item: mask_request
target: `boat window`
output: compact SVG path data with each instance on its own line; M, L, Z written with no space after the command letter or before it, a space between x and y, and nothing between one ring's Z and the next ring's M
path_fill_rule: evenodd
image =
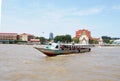
M52 45L50 42L49 45Z
M58 46L57 44L55 48L58 48Z

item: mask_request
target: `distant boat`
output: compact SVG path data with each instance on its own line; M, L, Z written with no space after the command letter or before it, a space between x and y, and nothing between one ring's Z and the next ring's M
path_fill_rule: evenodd
M45 47L46 48L43 48L33 47L38 50L44 54L48 56L53 56L66 54L77 53L88 52L92 51L91 50L90 46L91 47L90 45L85 45L75 44L77 45L73 44L75 45L71 44L62 44L54 43L50 43L50 44Z

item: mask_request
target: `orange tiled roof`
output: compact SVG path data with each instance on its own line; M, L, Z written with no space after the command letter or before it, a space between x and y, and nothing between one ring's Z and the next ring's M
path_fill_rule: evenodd
M88 39L93 39L91 35L91 32L85 29L81 30L76 31L76 35L75 38L79 38L83 33L84 30L85 34L90 38Z

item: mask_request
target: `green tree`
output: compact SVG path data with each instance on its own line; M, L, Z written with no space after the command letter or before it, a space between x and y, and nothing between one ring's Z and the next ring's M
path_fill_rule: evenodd
M111 37L106 36L102 36L103 42L106 43L110 43Z
M79 38L75 38L72 40L76 43L79 43Z
M98 41L97 40L93 40L93 44L98 44Z
M46 40L46 38L42 37L36 37L36 39L39 39L41 43L41 44L45 44Z
M64 42L65 40L65 38L62 34L61 36L57 36L54 38L54 42L59 42L57 41Z
M96 40L89 40L89 43L92 44L98 44L98 41Z
M89 38L89 44L93 44L93 40L90 40Z
M72 42L72 40L71 35L65 35L65 42L70 43L68 42Z
M54 38L54 42L58 42L58 41L66 43L65 42L67 43L72 41L71 35L59 35L61 36L57 36Z

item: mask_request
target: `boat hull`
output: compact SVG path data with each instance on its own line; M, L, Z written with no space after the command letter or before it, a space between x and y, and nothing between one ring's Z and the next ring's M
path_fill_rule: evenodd
M67 54L77 53L88 52L92 50L89 48L82 48L79 50L57 50L49 49L39 48L35 47L35 49L39 50L39 51L48 56L53 56Z

